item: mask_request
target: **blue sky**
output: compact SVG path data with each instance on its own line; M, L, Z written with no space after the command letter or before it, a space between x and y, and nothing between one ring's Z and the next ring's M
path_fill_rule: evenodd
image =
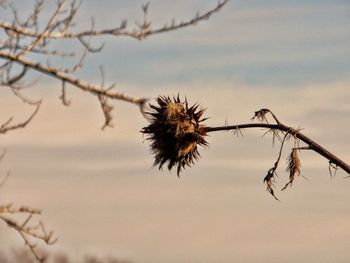
M90 56L84 77L96 78L99 65L107 65L107 73L111 80L120 83L136 85L163 85L171 83L189 83L201 80L223 80L229 82L238 82L254 86L265 85L287 87L313 83L333 82L348 77L350 65L350 5L347 0L337 1L231 1L220 13L194 27L167 34L156 35L142 42L131 39L106 37L95 42L97 47L102 41L107 44L103 53ZM130 27L134 26L134 21L141 19L140 7L144 1L102 1L84 1L80 11L78 28L87 28L91 17L95 18L97 28L119 25L120 21L127 18ZM215 5L215 1L175 1L164 0L150 2L150 18L154 27L169 23L173 17L178 21L190 18L199 11L203 11ZM72 47L72 42L62 42L62 46Z
M347 262L350 256L347 244L350 233L349 220L349 181L341 171L334 180L329 179L328 162L309 152L302 153L302 171L308 181L298 178L292 188L278 194L282 202L275 202L266 192L261 180L276 159L277 147L273 148L270 137L260 138L264 131L248 131L238 138L229 133L212 134L208 139L211 147L200 150L202 158L179 179L172 173L152 168L153 160L147 145L139 132L146 122L134 105L113 101L115 127L102 132L103 115L95 98L72 87L68 87L67 94L72 101L70 108L63 107L58 99L60 92L60 83L50 79L45 79L26 93L44 99L42 109L29 127L0 137L0 145L7 148L7 154L0 167L2 172L11 171L11 176L6 186L1 189L1 200L36 206L44 209L44 222L58 233L60 240L52 249L68 251L74 256L90 252L102 255L111 254L131 259L136 262L302 262ZM180 93L192 102L200 102L209 117L208 126L249 122L255 110L266 107L271 109L282 121L295 127L301 126L306 134L346 161L350 160L349 124L350 120L350 1L236 1L232 0L218 14L194 27L171 33L157 35L141 42L133 39L107 37L97 40L95 44L106 42L103 52L88 57L84 70L79 73L83 79L100 83L99 65L105 65L106 81L117 83L117 90L139 96L154 97L161 94L170 95ZM98 28L118 24L122 18L129 18L130 25L139 18L142 1L86 1L81 6L81 28L94 15ZM179 20L189 18L199 10L203 11L215 5L216 1L180 1L151 1L150 14L154 25L161 25L175 17ZM17 121L28 116L28 108L6 91L1 89L0 118L6 120L13 115ZM23 244L14 233L1 228L0 249ZM279 172L278 190L288 181L288 175L284 170L285 158L292 145L287 145ZM70 42L61 43L62 48L77 47ZM29 1L14 1L18 5L28 5Z
M111 66L108 70L118 82L126 82L136 85L140 83L152 85L160 85L179 82L186 83L201 80L224 80L228 82L237 81L256 86L263 85L275 85L286 86L301 85L306 83L329 82L347 78L350 66L350 53L349 49L350 39L350 4L344 1L272 1L231 1L221 13L212 17L210 21L206 21L198 26L169 34L155 36L144 42L140 42L127 39L119 39L109 41L105 52L100 56L91 58L91 64L108 62ZM192 5L171 4L178 7L170 10L165 9L169 1L153 1L151 5L151 18L155 25L160 25L173 17L179 17L185 19L197 11L213 5L213 1L198 2L194 1ZM110 24L113 18L118 17L114 11L109 14L105 12L100 20L102 24ZM130 1L122 7L138 11L138 5ZM153 8L163 16L159 16L152 13ZM99 15L95 14L96 20L99 21Z

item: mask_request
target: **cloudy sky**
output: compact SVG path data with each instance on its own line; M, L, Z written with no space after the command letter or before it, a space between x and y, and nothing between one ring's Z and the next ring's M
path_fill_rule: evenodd
M112 255L140 262L348 262L350 255L347 244L350 234L349 181L341 170L334 179L330 179L327 161L311 152L301 152L302 174L307 180L301 177L286 192L279 191L289 179L284 169L285 159L292 145L288 145L282 159L277 186L277 194L282 202L277 202L266 193L262 180L266 172L274 163L279 150L268 136L261 138L264 131L245 131L244 136L238 138L230 133L211 134L208 140L211 147L200 150L202 159L178 179L174 172L162 171L152 167L152 156L139 131L147 124L135 106L120 102L114 102L114 128L101 131L103 117L96 99L70 86L67 93L73 104L67 108L59 102L60 87L58 82L45 78L25 94L44 99L44 105L38 115L28 127L0 137L0 146L7 149L7 154L0 167L1 172L11 171L11 177L1 191L1 200L40 207L44 210L43 218L47 225L55 230L60 240L51 250L68 252L74 256L87 254ZM79 76L91 82L100 82L99 65L104 65L107 82L116 83L118 90L138 96L154 98L158 95L174 95L179 92L191 102L200 102L209 118L207 125L235 124L249 122L255 110L269 107L285 124L303 128L304 133L349 163L350 82L350 2L346 0L273 1L231 0L218 14L194 27L171 33L156 35L142 42L131 39L106 37L95 41L96 45L104 41L106 45L103 52L89 56ZM95 16L97 28L109 27L128 17L130 25L139 18L142 1L105 1L85 0L80 10L80 28L87 27L90 16ZM175 17L178 22L215 6L215 0L189 1L152 0L150 6L150 16L155 26L164 24ZM5 121L10 115L19 121L27 116L29 109L1 88L0 118ZM18 236L0 224L0 249L23 245ZM25 13L31 1L16 0L14 4L21 7ZM61 43L63 49L75 44Z

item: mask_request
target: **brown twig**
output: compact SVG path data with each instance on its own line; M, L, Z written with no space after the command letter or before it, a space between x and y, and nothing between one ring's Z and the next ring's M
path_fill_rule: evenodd
M277 176L276 170L277 170L282 154L284 144L288 135L286 132L281 142L280 148L277 160L275 162L272 168L269 169L266 176L264 177L263 182L266 183L267 187L267 191L277 200L279 201L274 192L274 188L275 176Z
M0 207L0 219L7 224L7 226L13 229L18 232L23 240L24 240L25 244L30 250L35 259L39 262L45 262L45 256L40 256L36 248L37 244L33 243L31 239L36 240L40 240L48 245L52 245L57 242L58 238L53 238L53 231L47 232L44 225L41 221L35 225L29 225L32 220L34 214L41 214L42 211L28 207L13 207L12 205L8 205L4 207ZM14 215L19 213L23 213L28 215L27 216L23 223L19 223L3 214L9 214Z
M223 131L239 129L263 128L277 130L291 134L302 141L308 145L309 149L316 152L325 158L333 164L343 169L345 172L350 173L350 165L345 162L314 141L296 129L286 126L281 123L277 124L255 123L249 123L247 124L242 124L226 126L210 127L206 127L205 130L207 132Z
M158 96L156 99L156 104L149 104L150 109L146 113L149 117L149 124L140 131L147 136L146 140L150 141L150 147L154 155L154 165L156 165L161 169L166 163L169 171L177 165L177 175L179 176L182 169L192 165L200 156L197 146L207 146L208 144L205 138L210 132L225 131L233 131L237 133L244 129L263 128L268 130L265 134L272 132L274 140L275 136L280 139L281 143L277 159L264 178L264 183L266 183L268 192L277 200L278 200L274 192L274 185L277 169L282 155L282 151L285 143L293 138L294 146L288 160L289 181L282 190L291 185L297 176L301 175L301 166L298 152L305 149L314 151L328 160L330 165L329 169L331 174L331 168L340 167L350 175L350 166L339 158L312 140L301 132L302 128L295 128L287 126L280 122L276 116L268 109L263 109L256 111L252 120L256 118L261 122L259 123L240 124L234 125L228 125L226 120L224 126L214 127L209 127L203 124L207 118L202 118L205 109L198 109L199 104L195 104L190 107L187 100L181 100L179 96L172 98L168 96ZM276 124L269 124L266 115L270 113ZM300 141L304 142L306 146L300 146ZM282 139L279 133L284 135Z
M268 192L277 200L278 199L273 191L276 172L281 156L283 147L285 141L292 137L294 140L294 147L288 159L288 165L287 170L290 174L290 181L281 189L284 190L289 186L291 186L296 176L301 175L300 166L300 160L298 156L298 151L303 150L312 150L324 157L329 161L329 172L331 177L334 177L339 166L341 168L350 175L350 165L345 162L311 139L302 133L300 128L294 129L296 128L289 127L281 123L273 113L268 109L262 109L256 112L251 120L258 119L259 123L242 124L236 125L216 127L205 127L205 132L210 132L242 129L255 128L265 128L269 130L264 134L272 132L273 134L273 143L275 137L280 138L281 143L279 154L277 160L272 168L269 169L267 174L264 179L265 184L266 183ZM277 124L269 124L266 116L268 113L272 116L276 123ZM300 147L299 145L299 140L303 141L308 146ZM278 133L279 132L285 133L283 139L281 140ZM330 170L334 169L334 173Z
M8 132L9 131L18 129L23 128L25 128L30 122L38 112L41 104L39 103L38 103L35 108L34 112L28 117L28 119L23 122L12 125L10 125L13 119L12 117L8 119L5 123L0 126L0 134L4 134Z
M21 237L35 259L39 262L45 262L45 257L40 255L36 248L35 240L39 241L43 241L46 245L51 245L57 242L57 238L53 238L53 231L47 231L43 223L39 221L33 225L32 223L35 215L41 215L41 210L27 206L15 206L12 204L8 204L4 205L0 205L0 220L4 222L10 228L15 230ZM20 223L15 217L20 214L26 215L24 221ZM8 174L0 183L0 187L2 187L7 179L8 178Z
M184 22L175 23L173 19L171 24L158 27L154 27L148 16L149 4L142 5L142 10L143 18L141 22L136 22L134 27L128 27L127 21L123 20L120 25L110 28L99 30L95 30L95 22L91 18L91 25L89 29L76 32L71 31L74 24L74 20L81 5L75 0L58 0L51 14L46 18L46 22L39 21L45 7L46 0L38 0L35 4L32 12L26 19L19 16L17 11L12 5L13 21L10 22L0 19L0 29L4 29L4 37L0 43L0 59L6 61L0 65L0 85L8 86L18 98L27 103L32 100L27 100L20 92L24 79L29 71L33 70L45 75L58 79L62 84L61 94L60 98L64 106L68 106L69 102L66 98L66 84L69 84L96 96L100 103L105 119L105 123L104 127L111 126L112 120L112 112L113 106L109 104L108 99L119 100L138 105L143 115L146 98L139 98L122 93L106 89L101 85L96 85L85 81L74 75L77 70L83 68L85 59L88 53L98 52L102 50L103 44L96 48L92 46L91 40L99 36L126 36L140 40L142 40L154 34L164 33L177 30L195 25L199 22L207 19L212 15L220 10L229 0L219 1L215 7ZM72 40L78 40L83 47L83 51L81 57L76 57L77 52L62 52L58 50L50 48L51 43L55 43L57 39ZM77 60L75 65L71 67L61 68L51 64L49 58L52 56L72 56ZM19 74L16 70L15 64L23 66L23 70ZM47 64L43 63L41 58L46 58ZM28 59L31 53L37 54Z
M49 32L39 33L28 29L24 27L18 26L8 22L0 20L0 27L11 32L22 35L30 37L45 39L75 38L80 38L88 36L113 35L111 36L124 36L131 37L136 39L141 40L151 35L173 31L184 28L190 26L196 25L198 22L209 19L211 15L219 11L229 0L225 0L221 2L219 0L217 4L213 9L209 10L203 14L198 14L193 18L188 20L188 21L177 23L172 22L171 25L165 25L158 28L152 29L145 23L140 26L138 24L138 29L134 29L130 30L126 29L127 23L124 19L119 26L114 27L110 29L96 30L89 30L73 33L75 32ZM145 4L142 8L143 9L143 13L147 15L147 9ZM74 12L73 16L76 14Z
M146 99L133 97L125 94L125 93L114 92L107 90L103 89L100 85L92 84L84 81L72 75L68 74L63 71L56 68L52 68L39 64L41 63L36 63L23 58L19 58L13 55L6 52L0 51L0 58L3 58L21 64L37 71L53 77L70 84L84 91L92 93L92 94L105 96L109 98L114 99L120 100L139 105Z

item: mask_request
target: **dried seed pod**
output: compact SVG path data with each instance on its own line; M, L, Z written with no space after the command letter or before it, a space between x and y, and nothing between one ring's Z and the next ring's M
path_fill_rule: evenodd
M250 119L253 120L256 118L257 118L257 120L263 123L264 122L268 123L266 116L270 111L269 109L260 109L259 111L255 111L254 116Z
M141 132L147 135L147 140L151 141L151 149L155 156L154 165L161 169L166 162L167 167L170 171L174 166L177 166L177 174L179 177L181 170L187 166L191 166L200 156L197 145L206 146L208 145L204 137L206 136L205 127L201 123L207 119L202 117L205 109L198 109L198 104L189 107L187 100L181 101L179 96L172 98L165 96L160 96L156 99L157 105L150 104L151 111L146 113L149 117L150 124L143 128Z
M298 148L293 148L288 158L288 164L286 169L289 173L289 181L284 187L282 190L284 190L289 186L291 186L296 177L300 175L301 173L301 163L298 154Z

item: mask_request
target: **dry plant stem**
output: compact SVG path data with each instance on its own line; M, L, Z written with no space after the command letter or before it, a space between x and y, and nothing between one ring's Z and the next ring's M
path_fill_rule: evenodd
M173 19L172 24L153 29L150 27L151 23L147 19L140 25L138 25L139 29L130 30L126 29L126 21L122 21L121 25L110 29L98 30L94 30L92 29L76 33L72 32L49 32L39 33L28 29L24 27L18 26L8 22L0 20L0 28L22 35L30 37L45 39L75 38L80 38L88 36L99 36L103 35L120 36L125 36L134 38L140 40L144 39L149 36L155 34L164 33L195 25L200 21L209 19L211 15L219 11L229 0L224 0L223 2L218 1L216 7L208 11L203 14L197 14L197 16L185 22L175 23ZM143 7L143 12L147 15L148 4ZM67 1L64 0L59 3L63 4ZM73 12L73 17L75 14Z
M57 239L52 239L53 231L47 232L43 224L44 223L39 222L37 226L27 226L31 219L34 214L38 214L42 213L38 210L25 207L17 209L14 209L14 211L8 210L1 211L2 206L0 208L0 220L4 221L9 227L17 231L24 241L30 250L34 258L39 262L45 262L45 256L40 256L36 248L37 245L30 240L32 239L37 240L41 240L47 244L47 245L51 245L57 242ZM3 215L3 214L7 213L14 214L20 213L24 213L29 214L25 221L21 224Z
M284 190L293 183L297 176L305 177L301 173L301 162L299 156L299 151L304 150L312 150L324 157L328 160L330 173L332 177L331 168L336 169L340 167L350 175L350 169L349 165L309 138L302 133L300 128L295 128L284 125L278 119L270 110L265 108L255 111L252 120L258 119L259 123L241 124L228 126L225 120L225 126L215 127L207 127L202 123L208 118L202 118L204 109L198 110L199 104L189 105L187 99L182 100L178 97L158 96L155 104L149 104L150 110L145 113L149 116L149 124L140 131L148 137L145 139L150 141L150 147L154 156L154 165L160 169L166 164L169 171L174 167L177 167L177 175L179 176L183 168L189 167L200 157L198 146L207 146L208 144L204 137L210 132L232 130L234 134L238 135L242 134L241 130L251 128L262 128L266 131L263 136L267 134L272 134L273 143L276 137L280 142L280 147L277 159L274 164L267 172L263 180L267 187L267 191L278 201L274 191L277 174L277 170L280 162L285 143L293 139L294 145L288 159L288 164L286 169L289 173L289 180L282 190ZM270 124L267 118L270 114L274 120L276 124ZM301 141L307 145L300 147Z
M308 145L310 149L316 152L327 159L328 161L336 166L341 168L349 174L350 174L350 165L343 161L323 147L302 133L298 130L291 127L286 126L280 122L276 124L257 123L243 124L226 126L212 127L206 127L205 130L207 133L210 132L220 131L235 130L253 128L264 128L281 131L292 135L299 139Z
M17 57L17 56L4 51L0 51L0 58L12 61L30 68L58 79L64 82L69 83L79 88L84 91L92 93L96 95L101 95L113 99L121 100L142 106L148 99L142 98L137 98L121 93L103 89L101 86L89 83L77 78L70 74L68 74L61 70L42 65L43 64L33 62L23 58Z
M48 245L51 245L57 242L57 238L53 238L53 231L47 231L43 223L39 221L40 222L34 222L34 215L41 215L41 210L33 208L26 206L21 206L17 207L12 204L8 204L4 205L0 205L0 221L3 221L10 228L14 229L21 237L35 259L39 262L45 262L45 257L41 256L37 250L35 241L41 241ZM16 218L20 214L25 215L23 222L19 222ZM4 183L8 177L7 175L0 184L0 188Z
M34 112L30 115L26 121L12 125L10 125L13 119L12 116L10 119L0 126L0 134L4 134L12 130L20 129L21 128L25 128L31 121L38 112L41 104L41 102L38 102L36 105Z
M104 128L112 125L112 107L107 99L121 100L139 106L142 114L144 115L144 105L147 99L134 97L124 93L112 91L113 84L110 88L104 88L104 85L98 85L86 82L76 76L76 72L84 67L84 61L88 53L93 53L101 51L105 45L96 48L91 45L92 40L102 36L111 36L116 37L125 36L139 40L143 40L152 35L174 31L189 27L208 19L226 5L229 0L221 0L212 8L202 13L198 13L190 19L178 22L173 19L167 24L155 26L149 18L149 3L142 6L142 19L129 26L127 20L122 20L119 24L102 29L95 29L95 23L92 17L90 28L74 32L75 20L80 7L80 2L76 0L57 0L56 5L47 18L41 18L44 13L48 0L37 0L30 14L26 17L20 17L16 9L10 5L13 14L13 21L6 21L0 18L0 31L2 38L0 42L0 85L9 87L13 93L25 103L34 104L31 100L25 98L21 93L26 84L27 73L32 70L57 79L63 84L60 98L64 106L69 106L70 102L66 96L66 84L70 84L82 90L93 94L98 98L105 118ZM83 52L81 56L71 51L64 52L52 48L58 39L63 39L67 42L77 41L81 44ZM51 56L59 56L64 57L69 56L78 60L75 66L61 68L50 61ZM23 71L17 74L15 64L23 66ZM27 58L34 52L39 59ZM0 0L0 5L5 3Z
M43 223L39 222L32 225L33 217L35 215L41 215L41 210L25 206L16 207L11 204L5 205L0 205L0 220L6 223L8 227L13 229L18 232L21 237L30 250L34 258L39 262L44 262L46 257L40 256L36 248L37 245L33 242L40 240L49 245L54 244L57 240L57 238L53 238L53 231L47 231ZM18 214L22 214L26 215L25 220L21 223L14 219Z
M34 222L34 215L41 215L41 210L29 207L30 206L16 206L9 204L4 205L0 204L0 221L2 221L10 228L16 231L21 237L25 244L29 249L31 253L37 262L45 262L45 256L41 256L37 249L37 245L34 241L41 241L48 245L54 244L57 240L57 238L53 238L53 231L47 231L43 223L39 221L40 222ZM38 111L40 103L38 103L34 112L27 120L21 123L10 125L12 118L0 126L0 134L5 133L9 131L18 129L23 128L31 121ZM0 180L0 189L5 183L9 176L8 172L5 177ZM24 221L20 222L17 218L18 214L25 215ZM4 150L0 155L0 162L4 156L6 151Z
M266 183L267 187L267 191L278 201L279 201L274 192L274 180L276 175L277 175L276 171L279 165L280 160L282 155L283 147L284 149L284 144L288 135L286 132L281 142L280 148L277 160L275 162L272 168L269 169L266 176L265 176L263 181Z

